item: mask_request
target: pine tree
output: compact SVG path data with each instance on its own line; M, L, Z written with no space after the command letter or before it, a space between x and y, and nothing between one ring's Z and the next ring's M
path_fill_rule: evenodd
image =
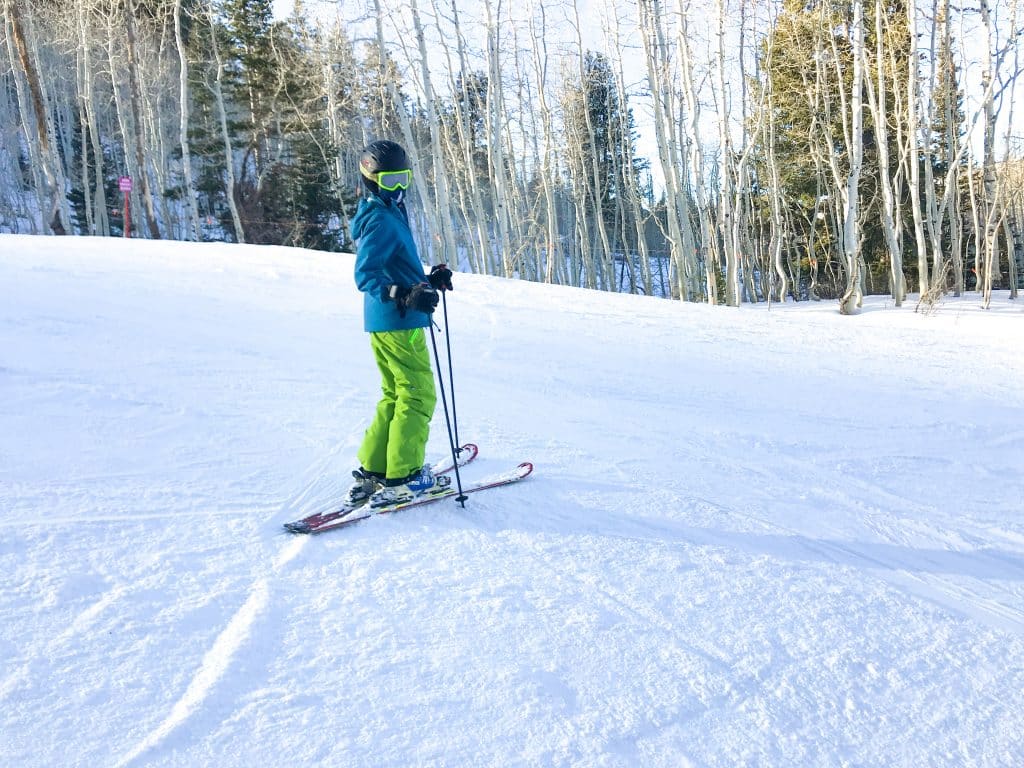
M248 242L303 246L334 250L343 246L345 236L338 217L342 204L335 160L338 150L329 131L319 82L308 46L317 44L315 33L305 27L304 18L297 13L288 23L273 20L272 0L225 0L209 34L216 35L223 63L220 85L228 113L227 127L236 169L234 189L225 190L224 175L226 162L212 82L217 76L216 63L206 60L194 76L200 80L193 118L194 151L205 160L197 173L197 190L204 198L203 212L218 217L225 232L233 230L223 195L233 195Z
M615 73L607 57L602 53L586 51L582 59L582 77L570 84L563 99L564 119L571 146L567 153L567 165L576 190L577 216L589 219L582 228L604 253L605 267L609 270L614 268L613 260L627 250L636 250L638 229L632 217L638 215L624 189L625 184L642 187L641 175L649 167L646 161L636 156L636 133L634 117L628 103L623 103L617 86ZM620 277L609 271L600 281L605 288L616 289Z
M826 257L831 264L819 264L827 270L840 268L841 256L835 223L825 228L836 193L836 177L848 173L849 156L843 124L844 108L838 94L851 92L853 66L849 33L851 20L849 3L839 0L784 0L783 10L761 50L768 84L751 83L756 91L770 86L775 142L773 149L785 210L784 215L806 259ZM864 152L858 195L863 204L862 252L868 267L868 291L883 292L887 286L885 240L880 223L878 137L870 111L865 107L862 136ZM905 0L888 0L883 6L887 104L906 103L906 95L897 96L912 44L906 25ZM876 72L875 4L866 4L864 27L869 73ZM768 148L762 144L757 156L756 174L767 179ZM895 129L886 131L890 158L901 157ZM827 285L821 288L823 296L835 295ZM768 209L768 201L762 193L759 205ZM904 267L911 273L916 267L908 263ZM907 223L899 220L897 226L906 229Z

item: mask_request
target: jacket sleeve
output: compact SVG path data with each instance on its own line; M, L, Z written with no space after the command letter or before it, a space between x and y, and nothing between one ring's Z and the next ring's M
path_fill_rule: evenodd
M373 296L382 302L389 301L388 290L393 281L387 270L387 264L396 244L396 239L385 221L380 217L375 217L366 223L357 245L357 255L355 267L355 279L358 289Z

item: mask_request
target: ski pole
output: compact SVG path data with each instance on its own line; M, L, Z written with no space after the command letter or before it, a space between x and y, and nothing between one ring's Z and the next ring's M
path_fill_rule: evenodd
M456 479L458 494L456 499L464 509L467 497L463 492L459 470L458 455L452 429L452 424L450 419L444 385L443 377L441 373L439 357L433 321L430 325L431 338L435 362L438 373L438 382L443 406Z
M454 431L454 438L455 444L461 453L461 442L459 438L457 412L451 349L447 308L446 297L447 292L442 290L441 297L444 321L445 343L447 355L449 378L449 389L451 397L452 411L452 419Z

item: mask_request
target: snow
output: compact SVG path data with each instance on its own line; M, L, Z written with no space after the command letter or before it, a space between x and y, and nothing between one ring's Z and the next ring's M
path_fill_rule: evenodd
M711 307L460 274L448 301L460 438L482 446L466 481L533 460L536 473L519 485L370 521L315 537L290 537L280 524L331 505L342 494L378 390L349 256L264 247L5 235L0 244L0 764L23 766L1024 766L1024 311L1003 292L983 311L977 295L945 300L930 314L871 297L860 316L842 317L833 303ZM428 452L440 460L448 445L440 406Z

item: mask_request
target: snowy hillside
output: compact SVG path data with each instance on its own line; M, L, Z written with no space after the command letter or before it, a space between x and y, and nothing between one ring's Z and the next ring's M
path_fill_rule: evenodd
M727 309L460 274L448 301L460 436L481 446L481 457L463 473L468 481L532 459L535 476L516 486L370 521L317 537L290 537L281 523L330 506L343 492L378 392L349 256L260 247L0 235L0 765L30 766L1022 766L1024 751L1024 310L1001 293L987 313L976 298L948 299L930 316L872 298L858 317L841 317L834 303ZM448 443L439 406L429 454L442 458Z

